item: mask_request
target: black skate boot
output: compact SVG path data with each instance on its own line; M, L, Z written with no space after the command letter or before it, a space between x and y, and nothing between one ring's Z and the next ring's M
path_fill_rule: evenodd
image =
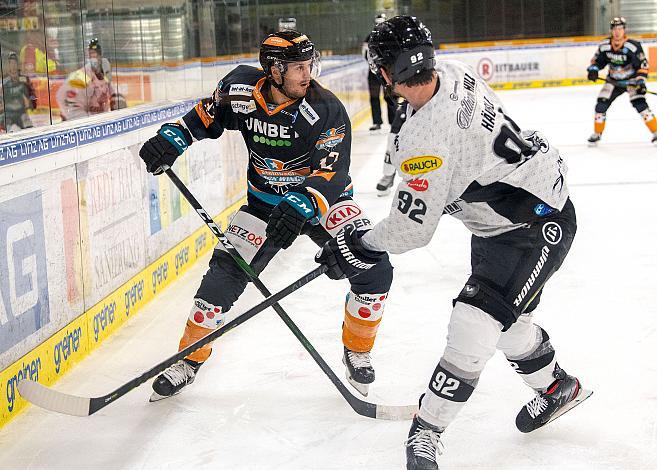
M183 359L175 363L156 378L152 385L154 392L150 398L150 402L158 401L170 397L179 393L186 386L193 383L196 374L202 363L195 362L187 359Z
M377 184L376 188L378 192L377 195L381 197L389 194L393 185L395 175L394 173L391 175L383 175L379 182Z
M371 131L375 131L380 130L382 125L380 124L374 124L368 129Z
M589 146L596 146L598 142L599 142L601 138L601 134L595 133L593 133L588 139Z
M343 363L346 365L346 377L350 384L360 393L364 396L368 396L369 386L375 379L375 373L371 364L369 352L355 352L344 347Z
M439 470L437 461L440 454L441 456L444 447L440 439L442 431L432 426L415 416L405 444L406 446L407 470Z
M516 420L516 426L522 433L527 433L539 428L552 421L587 399L592 393L591 391L583 390L579 381L576 377L568 375L557 365L553 374L555 381L549 386L545 392L538 393L535 398L522 408L518 414Z
M657 145L657 132L655 132L652 137L651 141L653 145Z

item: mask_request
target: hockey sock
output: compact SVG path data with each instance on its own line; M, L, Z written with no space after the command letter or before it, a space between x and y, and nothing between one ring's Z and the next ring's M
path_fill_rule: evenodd
M179 346L179 351L202 338L221 326L225 321L225 314L220 307L209 303L199 298L195 298L193 307L188 318L183 336L180 341ZM185 358L197 362L202 363L210 356L212 349L211 342L198 349Z
M647 109L646 109L640 113L646 125L653 134L657 131L657 119L654 115L649 108Z
M602 134L604 130L605 127L606 115L605 113L596 113L594 119L594 132L598 134Z
M350 291L347 296L345 307L345 312L342 337L344 346L351 351L360 352L368 352L372 349L384 309L387 293L373 294L356 294Z

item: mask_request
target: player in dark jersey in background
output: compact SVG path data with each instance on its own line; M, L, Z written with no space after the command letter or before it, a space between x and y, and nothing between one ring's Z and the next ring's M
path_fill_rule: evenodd
M652 142L657 144L657 120L646 102L646 80L648 73L648 62L640 42L626 37L626 20L622 16L611 19L610 25L611 31L610 37L604 40L598 47L587 70L588 74L588 79L594 81L598 80L599 71L609 66L607 78L609 82L604 85L599 93L595 110L594 132L587 140L594 146L600 139L605 127L606 115L607 110L615 99L627 91L632 105L641 116L652 135Z
M401 127L405 121L406 117L406 111L407 105L406 101L402 101L398 106L389 132L386 151L384 157L383 174L376 187L378 196L384 196L390 193L394 182L395 174L395 167L392 163L392 156L395 151L395 143L397 135L400 131Z
M0 97L0 107L0 127L4 127L8 132L33 127L28 111L36 109L36 96L34 90L28 77L20 74L18 59L16 53L10 53L8 59L8 75L2 82Z
M365 230L372 225L352 198L352 186L349 174L351 142L351 125L344 106L331 92L323 88L313 79L319 71L319 54L310 40L299 32L288 30L269 35L261 45L260 60L263 70L244 65L238 66L221 80L213 96L202 100L178 122L163 125L157 135L145 143L140 152L149 172L157 174L173 164L178 156L196 140L219 138L225 130L241 131L249 153L248 168L248 201L233 218L225 234L256 272L260 272L280 249L288 249L299 234L306 234L319 246L349 226ZM344 360L352 384L363 394L367 394L367 385L375 379L369 357L392 279L392 267L387 259L368 272L351 280L351 289L347 296L343 326ZM183 349L225 323L225 315L245 289L249 278L219 243L197 293L179 348ZM154 381L154 399L171 396L193 381L200 366L211 354L210 343L172 366Z

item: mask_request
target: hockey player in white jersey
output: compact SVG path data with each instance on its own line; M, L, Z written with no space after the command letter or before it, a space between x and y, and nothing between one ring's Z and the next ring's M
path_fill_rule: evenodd
M408 469L437 469L442 446L440 437L472 394L487 360L499 349L527 385L537 394L516 416L517 429L528 433L556 418L591 394L582 390L579 380L559 367L547 332L532 321L544 284L561 265L573 241L577 222L566 182L567 168L558 151L538 131L522 131L505 111L498 97L467 65L452 61L436 62L429 30L417 18L401 15L376 26L369 40L370 67L394 92L408 100L407 118L399 133L393 160L401 177L390 213L369 232L346 231L326 243L315 259L329 267L330 278L352 277L374 266L385 252L401 253L429 244L443 213L460 219L471 232L471 275L453 303L446 347L423 395L408 436L406 451Z

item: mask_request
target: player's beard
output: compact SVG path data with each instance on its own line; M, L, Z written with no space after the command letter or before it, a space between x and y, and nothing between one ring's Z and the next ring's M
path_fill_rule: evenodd
M287 84L283 84L283 93L288 97L292 99L299 99L305 97L308 89L309 85L303 86L300 84L292 88Z

